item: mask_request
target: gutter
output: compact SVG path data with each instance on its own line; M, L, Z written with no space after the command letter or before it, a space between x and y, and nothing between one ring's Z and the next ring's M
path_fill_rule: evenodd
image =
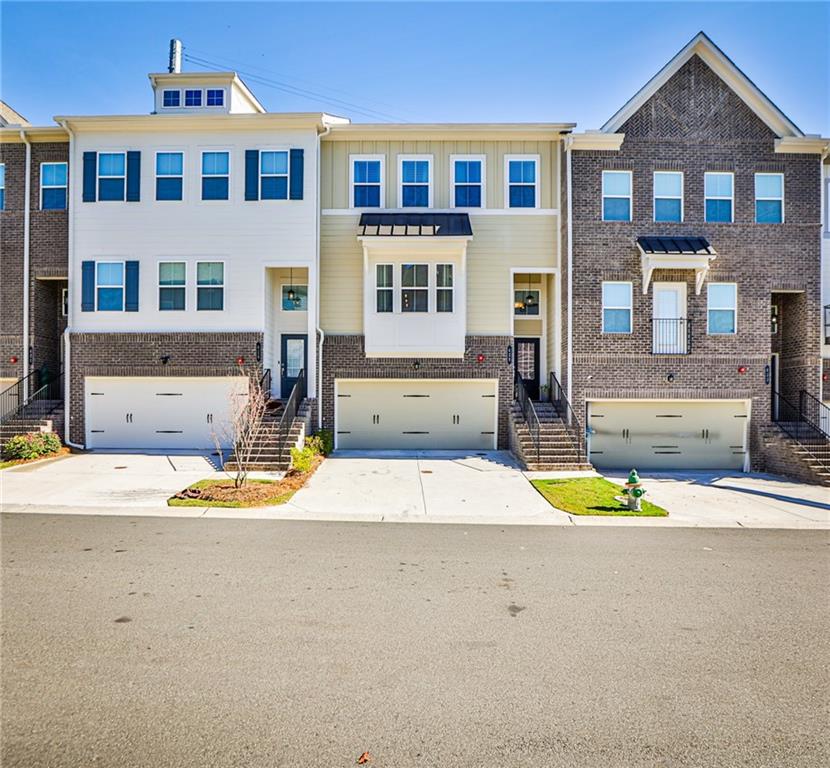
M321 251L320 244L321 218L321 139L331 132L332 124L326 124L324 130L317 135L317 148L316 169L317 173L316 196L316 252L315 277L316 281L315 290L315 308L316 330L320 337L317 360L318 371L316 372L317 396L317 427L318 431L322 429L322 400L323 390L322 386L323 374L323 347L325 339L325 333L320 326L320 255Z
M27 377L29 373L30 359L30 346L29 319L30 311L30 222L31 202L30 198L31 188L31 143L27 137L25 129L20 129L20 137L25 145L24 202L23 264L23 320L22 347L24 389L23 394L24 400L28 398L29 383Z

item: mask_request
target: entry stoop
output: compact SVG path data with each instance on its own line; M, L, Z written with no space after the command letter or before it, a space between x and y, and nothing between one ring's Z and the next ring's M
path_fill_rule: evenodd
M64 428L64 406L63 401L38 401L37 413L29 414L25 411L4 421L0 425L0 447L4 446L12 437L17 435L38 432L48 432L55 433L63 442Z
M786 476L802 482L830 487L830 440L818 434L813 435L811 440L798 441L788 434L784 426L774 423L763 425L760 430L761 438L764 449L764 469L769 472Z
M510 449L527 470L536 471L544 470L577 471L594 469L581 453L580 448L581 444L577 430L581 429L580 425L569 426L561 417L552 403L534 402L534 408L540 423L540 430L538 451L530 430L518 403L514 403L509 414Z

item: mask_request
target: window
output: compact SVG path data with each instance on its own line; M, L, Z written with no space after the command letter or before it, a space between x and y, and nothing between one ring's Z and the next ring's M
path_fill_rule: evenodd
M732 173L722 173L708 172L704 174L705 221L729 223L733 222L733 186L734 178Z
M197 262L197 310L203 311L224 310L224 264L220 262Z
M41 210L62 210L67 208L67 163L63 162L41 163Z
M202 200L227 200L229 196L229 152L202 152Z
M429 284L428 273L428 264L402 264L401 269L401 312L428 312L428 288Z
M96 262L96 306L98 311L124 311L124 262Z
M162 106L168 108L180 106L181 95L179 90L163 90L163 97Z
M350 205L354 208L382 207L383 195L383 158L359 157L351 156L351 171L352 175L351 186L352 200Z
M507 207L512 208L537 208L538 197L537 190L538 181L537 176L537 159L519 157L515 158L507 157L506 161L507 167Z
M61 288L61 317L67 317L69 313L69 293L68 288Z
M520 290L514 290L514 315L519 316L539 316L540 312L540 291L537 289L524 289ZM532 301L527 301L529 296Z
M283 311L307 311L308 305L308 290L307 285L283 285L281 290L282 308Z
M632 333L632 282L602 282L602 333Z
M201 89L185 89L185 107L200 107L202 104L202 93Z
M0 210L5 210L5 164L0 164Z
M431 160L427 158L402 158L400 162L401 178L399 207L430 207L432 203L431 184Z
M483 170L484 162L482 158L452 158L451 207L461 208L465 207L478 208L483 207L484 195Z
M389 264L378 264L376 267L376 311L380 313L389 313L393 312L393 265Z
M440 313L443 312L453 312L453 293L454 289L453 282L453 264L438 264L436 267L436 311Z
M261 151L260 156L260 199L284 200L288 198L288 151Z
M123 201L125 197L125 181L126 157L124 153L98 153L98 199L102 201Z
M185 311L186 299L186 262L159 262L159 311Z
M733 283L709 283L707 290L707 296L708 334L713 335L736 334L737 285Z
M653 176L654 216L654 222L683 222L683 174L679 172L655 172Z
M755 222L760 223L782 223L784 219L783 199L784 195L784 176L780 173L755 173Z
M632 171L602 171L602 221L632 221Z
M207 89L206 94L206 105L210 107L219 107L224 106L224 89Z
M183 197L183 152L157 152L156 157L156 200L163 201L181 201Z

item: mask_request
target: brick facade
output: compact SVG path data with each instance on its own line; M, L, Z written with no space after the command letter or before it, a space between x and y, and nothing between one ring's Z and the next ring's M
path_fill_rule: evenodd
M246 371L258 371L257 350L261 348L263 334L254 332L236 332L220 333L205 333L84 333L70 334L71 360L70 403L70 422L68 429L72 442L81 444L85 441L84 380L86 376L203 376L231 376L240 373L236 361L239 356L244 358ZM166 364L161 360L165 355L170 357Z
M334 430L334 382L335 378L365 379L498 379L499 416L498 433L498 447L508 449L508 412L513 399L513 367L508 361L508 349L513 341L507 336L467 336L464 358L417 358L419 365L417 371L414 366L416 358L367 358L364 349L364 337L360 335L335 335L325 337L322 358L322 419L324 428ZM478 363L478 355L484 355L484 362Z
M578 413L584 413L586 400L605 397L675 398L751 398L753 464L763 465L758 425L770 418L770 386L764 381L773 346L770 330L771 304L777 301L782 313L780 381L783 392L796 393L801 387L817 393L819 382L820 225L819 194L820 162L815 155L775 154L773 133L698 56L694 56L619 129L626 135L620 152L580 151L573 152L573 225L574 345L573 404ZM706 334L707 286L696 296L692 271L656 270L651 280L687 283L687 313L692 325L691 355L677 356L651 355L652 288L644 295L637 236L705 236L718 252L706 282L735 282L738 286L737 333L733 336L710 336ZM633 334L602 334L601 283L610 279L633 282ZM684 222L654 223L652 173L659 170L684 171ZM754 173L783 172L785 177L785 217L783 225L754 223ZM704 223L704 174L707 170L734 172L734 224ZM632 170L632 222L602 222L602 170ZM738 373L738 366L747 366L746 374Z

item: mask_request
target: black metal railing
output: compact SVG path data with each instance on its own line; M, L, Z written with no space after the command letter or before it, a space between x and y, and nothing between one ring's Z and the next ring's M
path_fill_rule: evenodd
M27 391L38 390L41 373L41 370L34 370L26 376L19 379L13 384L0 393L0 423L6 420L10 414L15 414L27 398Z
M40 369L19 380L6 390L0 393L0 424L22 417L44 418L53 412L63 401L63 371L55 374L47 369Z
M259 386L262 393L264 394L266 401L270 400L272 388L272 376L271 369L267 368L263 372L259 382Z
M526 422L531 439L533 443L536 456L536 462L539 463L541 454L540 442L541 430L541 426L536 409L517 370L514 377L514 399L518 403Z
M568 433L573 442L580 460L587 460L587 448L585 432L576 414L568 400L560 383L556 378L553 372L549 373L549 395L550 401L565 425L569 427Z
M278 438L278 459L280 463L284 462L290 455L291 446L287 445L288 437L302 402L306 395L305 371L301 368L295 384L286 402L277 428Z
M827 460L813 449L825 446L827 442L827 436L818 426L806 418L800 406L796 406L777 392L772 392L777 404L776 415L774 421L783 432L800 445L803 450L809 453L815 463L823 467L827 467Z
M663 354L686 355L691 353L692 343L692 329L691 320L686 318L652 318L652 354Z
M818 429L825 437L830 438L830 408L817 398L803 389L800 393L799 404L800 420L804 421Z

